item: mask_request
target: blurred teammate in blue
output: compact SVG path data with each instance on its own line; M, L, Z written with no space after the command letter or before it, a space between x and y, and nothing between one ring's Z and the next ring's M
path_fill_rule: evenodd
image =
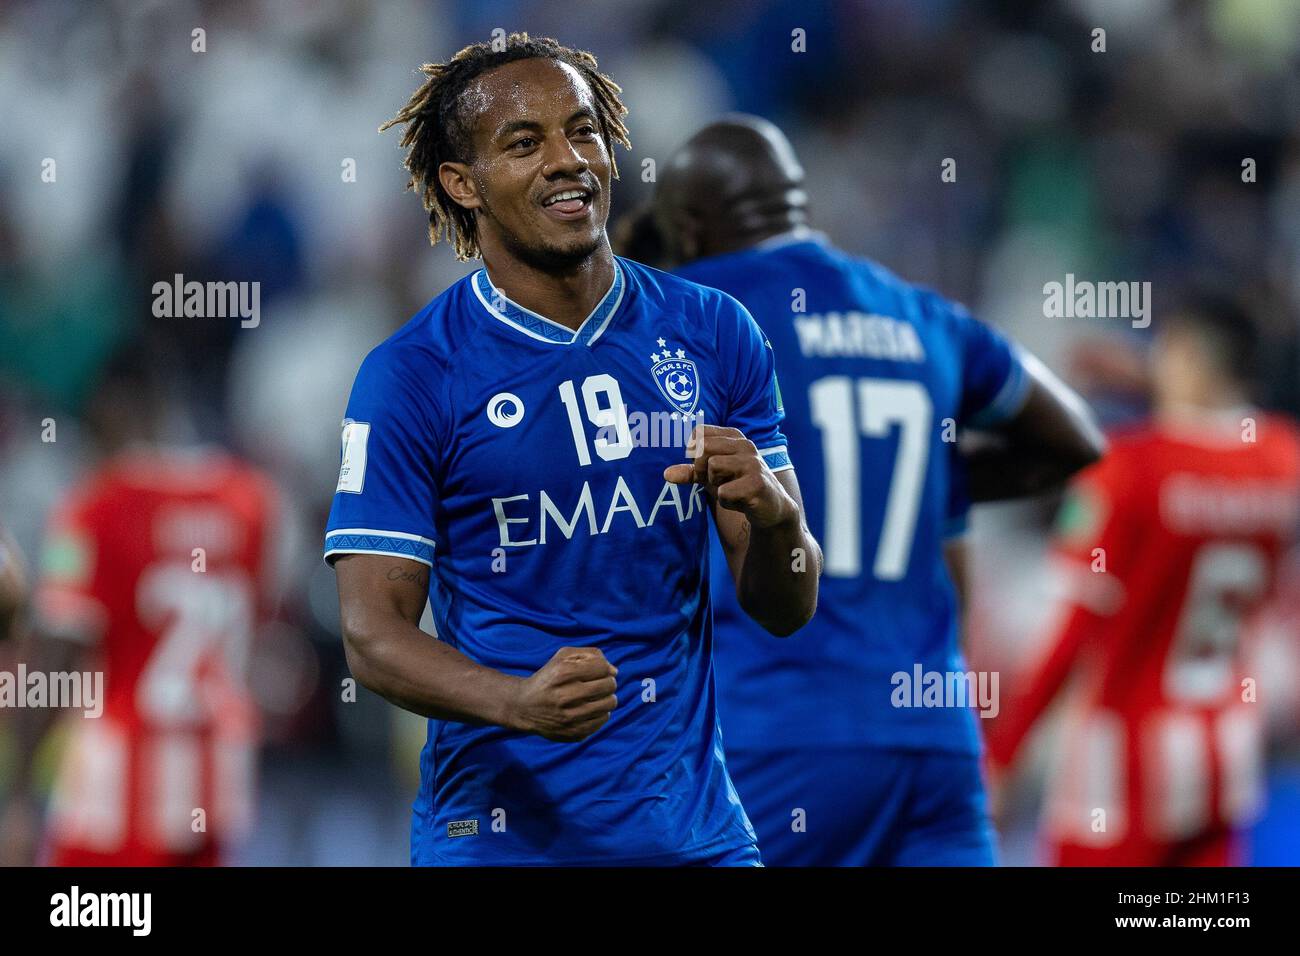
M990 675L969 675L959 648L960 602L952 577L965 578L963 535L969 502L1037 493L1057 485L1099 456L1102 440L1082 402L1039 363L950 301L899 279L879 265L838 251L808 225L803 172L785 135L767 121L740 115L705 127L669 162L656 191L652 212L665 262L686 278L731 293L752 312L777 354L789 446L800 459L809 525L825 551L818 615L793 642L763 641L737 605L731 587L714 576L719 706L727 760L768 865L993 865L996 853L981 779L975 709L993 716L998 703ZM993 429L998 436L962 460L955 441L961 429ZM656 237L643 220L627 229L628 238L653 251Z
M727 775L718 734L712 671L708 514L724 546L742 608L772 634L789 635L815 611L820 554L803 518L799 489L785 448L772 354L750 315L729 296L614 256L606 232L616 144L628 145L619 92L589 54L514 33L502 45L474 44L443 64L424 65L425 81L398 114L412 183L429 212L431 240L446 234L461 258L483 257L484 267L452 285L364 359L343 424L341 468L325 538L325 556L336 568L346 653L356 679L392 702L430 718L412 824L411 859L417 865L758 865L754 834ZM427 598L432 606L438 641L417 627Z

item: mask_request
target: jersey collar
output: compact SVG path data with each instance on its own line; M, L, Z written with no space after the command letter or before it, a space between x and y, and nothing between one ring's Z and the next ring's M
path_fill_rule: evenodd
M528 309L511 300L492 284L484 268L472 275L471 281L477 300L493 317L528 337L545 342L562 345L578 344L591 346L608 327L623 300L625 283L623 271L616 257L614 263L614 278L609 289L576 331Z

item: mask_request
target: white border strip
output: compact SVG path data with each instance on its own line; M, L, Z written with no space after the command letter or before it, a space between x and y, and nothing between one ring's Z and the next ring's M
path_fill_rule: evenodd
M326 537L345 534L361 534L381 536L422 542L436 548L436 541L416 534L365 528L327 529Z
M620 306L626 290L627 282L620 266L615 260L615 267L619 274L615 281L619 288L618 295L603 322L587 341L586 345L590 347L608 327Z
M322 557L328 565L331 556L346 554L366 554L385 555L412 560L432 568L432 562L424 558L414 555L385 550L374 550L354 548L338 548L327 550Z
M626 276L616 258L614 262L615 275L610 287L576 330L556 322L515 302L493 285L484 268L472 275L471 282L476 297L491 315L520 332L539 341L554 345L572 345L578 341L581 333L591 319L605 306L614 290L618 288L618 296L600 327L586 343L589 347L606 328L620 305L626 288ZM504 301L514 308L539 320L569 336L569 341L558 341L531 331L498 310L488 302L479 286L478 277L481 273L490 288Z
M536 340L552 345L562 346L572 343L552 340L532 331L518 324L491 306L484 297L478 285L476 276L471 282L475 295L490 315L514 329ZM566 332L572 331L566 328Z
M769 456L775 456L783 453L787 459L785 464L773 468L769 463L768 467L774 473L786 470L793 469L793 463L788 453L788 449L786 445L782 445L758 450L766 465Z

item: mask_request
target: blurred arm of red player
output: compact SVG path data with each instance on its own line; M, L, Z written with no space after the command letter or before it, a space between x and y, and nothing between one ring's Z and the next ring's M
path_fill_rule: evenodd
M961 444L972 502L1008 500L1037 494L1056 489L1080 470L1098 461L1105 452L1106 442L1086 402L1039 360L1026 353L1020 357L1030 383L1027 397L1019 413L993 431L979 431L963 436Z
M1102 392L1125 395L1141 401L1148 401L1153 397L1154 386L1150 365L1130 341L1112 336L1085 339L1076 343L1070 352L1068 361L1071 379L1090 394Z
M990 774L997 783L1011 768L1027 736L1065 684L1082 651L1104 640L1109 619L1123 607L1126 589L1113 567L1116 556L1123 554L1131 522L1126 516L1125 485L1117 461L1109 458L1083 472L1073 484L1059 515L1057 536L1052 548L1055 571L1063 585L1061 602L1055 616L1052 634L1038 660L1013 679L1010 694L1005 683L999 715L985 724Z

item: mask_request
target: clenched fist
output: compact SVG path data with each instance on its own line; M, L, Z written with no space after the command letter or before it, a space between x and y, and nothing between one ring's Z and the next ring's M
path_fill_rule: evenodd
M512 728L560 742L575 742L585 739L606 723L617 704L615 678L617 671L598 648L565 647L558 650L548 662L531 676L519 682L509 708L509 724Z
M694 462L669 466L664 472L665 480L678 484L699 483L720 507L744 513L753 527L768 528L799 520L800 509L758 453L756 446L737 429L711 425L696 426L687 447L687 454Z

